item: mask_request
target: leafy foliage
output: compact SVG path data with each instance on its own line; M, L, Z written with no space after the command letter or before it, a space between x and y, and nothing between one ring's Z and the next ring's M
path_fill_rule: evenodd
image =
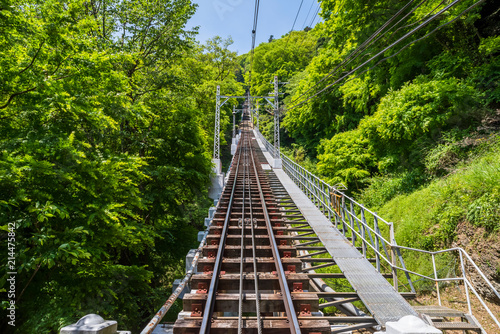
M373 171L384 173L398 171L403 166L417 166L422 164L424 148L434 144L440 137L442 131L457 127L468 127L476 115L480 96L473 86L459 80L452 78L444 80L419 77L414 81L403 86L400 90L389 92L381 101L374 115L364 117L356 130L340 133L328 140L323 140L321 148L323 153L318 156L319 162L318 169L322 174L335 177L332 181L353 184L370 176Z
M242 88L235 81L235 55L227 52L228 43L216 38L203 47L192 41L194 32L185 30L186 21L194 14L195 7L189 0L155 1L104 1L25 0L16 2L2 1L0 8L0 225L5 231L10 223L16 226L18 286L16 303L18 331L29 333L52 333L90 312L120 321L120 326L136 331L166 299L171 281L183 271L182 259L196 238L196 231L209 204L206 190L211 169L210 153L215 106L202 104L194 92L214 93L217 83L237 91ZM211 74L199 82L183 72L190 63L198 77L203 77L202 69ZM0 288L6 289L5 267L0 276ZM1 332L12 329L3 318ZM6 247L7 238L2 234L0 241Z

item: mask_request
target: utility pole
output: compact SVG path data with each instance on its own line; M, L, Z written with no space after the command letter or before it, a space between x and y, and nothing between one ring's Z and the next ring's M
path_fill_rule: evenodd
M236 113L235 106L233 106L233 130L232 137L231 150L231 154L233 155L236 153L238 141L237 138L235 124L235 117Z
M221 103L220 86L217 86L216 99L215 125L214 134L214 150L212 162L214 166L213 171L214 175L211 176L211 186L209 189L209 197L215 200L219 200L224 184L224 175L222 172L222 167L220 157L220 115Z
M260 117L259 113L260 105L257 105L256 113L257 123L257 130L260 131L260 124L259 117Z
M236 112L235 110L235 106L233 106L233 131L232 136L233 138L236 137L235 121L235 116Z
M217 86L216 105L215 121L214 142L214 152L213 159L216 160L220 160L220 86Z
M274 78L274 136L274 151L275 156L274 157L275 160L273 168L281 168L280 147L280 134L279 115L280 111L279 104L279 83L278 78L276 75Z

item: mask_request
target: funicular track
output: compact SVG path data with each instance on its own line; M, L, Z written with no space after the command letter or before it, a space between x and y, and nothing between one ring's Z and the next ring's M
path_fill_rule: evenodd
M333 291L325 281L341 280L345 284L349 284L344 273L338 269L338 263L316 233L268 163L248 124L248 116L244 116L242 127L242 137L234 157L227 182L218 204L197 264L197 273L192 276L190 281L191 293L183 295L183 311L190 314L177 320L174 326L174 333L328 333L332 334L355 330L366 330L374 332L390 318L371 315L364 306L364 312L351 303L363 299L354 288L340 292ZM345 240L336 240L342 248L349 242ZM390 273L379 275L383 277L391 277ZM334 307L334 312L322 313Z
M364 328L373 333L381 321L350 304L361 299L355 290L336 292L326 286L325 280L345 280L346 276L338 270L330 270L337 264L305 218L267 162L245 120L242 135L226 185L218 203L206 241L197 264L197 273L191 277L191 293L184 295L183 310L191 315L177 320L174 326L174 333L337 333ZM320 311L332 306L342 313L324 316Z
M300 189L294 189L283 176L283 170L271 169L269 155L248 125L248 115L243 118L241 139L234 157L227 182L204 240L198 250L197 268L190 278L191 293L184 295L182 314L174 325L174 333L342 333L358 330L373 332L384 328L387 321L396 321L407 315L418 316L417 312L403 299L416 297L414 292L397 292L386 279L394 278L391 266L380 266L376 255L366 253L365 245L353 238L354 233L345 233L347 220L342 216L343 221L338 230L321 212L317 215ZM466 322L443 322L442 329L460 329L481 332L480 326L470 319ZM431 324L441 325L424 314L419 316ZM334 291L331 286L340 286L340 291Z
M184 311L191 311L191 316L176 321L173 333L330 333L330 323L326 319L310 316L319 310L319 297L316 293L307 292L309 284L309 274L301 273L302 261L297 257L299 253L292 236L288 234L280 206L281 196L274 193L268 176L261 166L266 161L257 155L255 141L244 121L241 141L236 152L228 180L218 204L201 257L198 262L198 274L193 275L191 279L192 293L184 295L183 305Z

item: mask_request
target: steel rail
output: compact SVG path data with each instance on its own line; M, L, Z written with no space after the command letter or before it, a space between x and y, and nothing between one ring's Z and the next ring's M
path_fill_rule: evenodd
M257 187L259 192L264 217L269 236L272 251L276 264L280 287L283 295L283 299L287 317L291 322L290 326L291 334L300 334L301 332L299 322L295 310L291 294L288 286L286 283L286 277L277 245L274 235L264 197L253 153L253 148L250 151L251 160L255 174Z
M254 274L254 286L256 298L256 304L257 328L258 334L262 334L262 324L260 308L260 295L258 283L258 279L259 277L257 268L256 249L255 235L253 215L253 206L251 192L251 185L250 183L248 189L250 204L249 206L250 210L250 223L251 227L252 245L253 264Z
M232 187L230 199L228 206L228 211L227 211L220 242L214 266L206 303L203 314L203 318L199 333L202 334L207 334L210 332L212 315L216 298L215 292L216 292L219 280L219 273L221 268L225 242L226 242L228 227L232 210L232 205L237 183L241 157L241 147L237 147L238 159Z
M156 314L153 318L143 329L140 334L151 334L156 327L162 320L165 315L180 295L187 285L194 273L201 253L202 253L203 247L205 245L208 233L208 230L206 230L202 240L200 243L195 255L187 272L184 278L176 289L161 308Z
M250 177L249 173L248 162L248 151L246 146L248 139L245 133L242 139L243 143L242 151L243 157L243 180L242 199L242 203L241 232L241 238L240 261L240 267L239 290L239 296L238 319L238 334L242 334L243 328L243 318L242 320L243 312L243 277L245 242L245 215L246 189L247 177Z

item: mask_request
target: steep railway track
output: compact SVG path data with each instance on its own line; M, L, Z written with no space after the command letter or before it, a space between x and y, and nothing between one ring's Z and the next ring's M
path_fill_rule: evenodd
M319 297L317 293L308 292L309 274L301 273L302 262L298 257L299 251L293 237L285 226L286 222L280 209L282 198L281 194L273 192L269 175L263 170L263 164L267 163L259 152L251 131L244 120L241 140L233 160L233 166L226 185L218 204L198 266L198 274L193 275L191 282L192 293L184 295L183 306L185 311L192 311L190 316L176 321L173 333L271 333L275 334L288 333L331 333L330 321L311 315L319 310Z

